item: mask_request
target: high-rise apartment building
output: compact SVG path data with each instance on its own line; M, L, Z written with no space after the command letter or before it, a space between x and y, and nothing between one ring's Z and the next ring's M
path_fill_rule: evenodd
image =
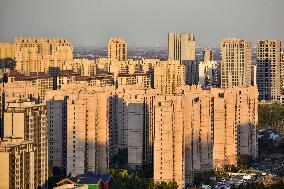
M203 62L213 61L213 53L212 49L208 48L205 48L203 51Z
M176 91L175 90L177 87L185 85L186 80L185 77L186 77L185 70L185 65L181 64L180 61L172 61L168 60L170 61L161 61L160 65L154 67L154 88L159 91L160 91L160 94L164 95L168 94L172 94Z
M35 155L35 150L33 141L29 140L24 140L21 138L11 137L7 137L0 141L0 163L1 167L0 172L0 179L1 177L0 187L1 189L12 188L32 189L36 188L34 184L35 169L34 165Z
M215 87L219 86L218 81L218 63L215 61L209 61L205 62L200 62L199 65L199 79L198 84L199 84L203 87Z
M108 151L109 145L108 110L108 99L106 98L106 94L103 89L93 92L89 92L70 95L67 101L67 170L67 174L71 172L73 175L82 174L86 172L102 173L106 173L108 170Z
M152 151L153 147L153 120L154 116L153 111L153 101L157 93L155 90L149 89L145 89L138 85L130 85L126 86L120 86L115 90L113 94L110 98L110 121L111 139L110 143L111 153L113 157L120 150L128 149L128 166L131 168L141 168L143 164L151 164L153 155Z
M42 38L16 38L14 44L14 49L16 65L15 69L21 72L26 72L24 73L33 72L48 72L49 67L57 67L61 69L66 69L66 65L71 64L73 57L73 47L69 41L65 39L61 38L54 38L50 39Z
M180 63L183 65L184 65L185 73L185 84L188 85L196 85L198 84L199 74L199 62L198 62L195 60L184 60Z
M275 40L261 40L257 42L257 84L259 92L259 99L262 100L280 100L281 90L281 55L282 45L281 41Z
M196 50L196 45L195 38L194 34L184 33L169 33L168 36L168 59L171 60L177 60L181 61L186 60L196 60L195 54Z
M66 174L72 173L74 175L82 174L86 172L103 173L107 173L108 169L109 151L109 132L108 121L109 117L108 96L109 98L108 90L100 87L88 87L88 84L71 84L56 91L49 91L47 95L48 119L50 132L49 133L49 140L50 146L49 150L50 156L50 168L58 167L64 170L66 169Z
M78 73L82 76L94 77L96 74L96 65L94 60L82 59L74 59L74 61L73 61L71 70L72 70L77 73Z
M281 55L281 94L284 94L284 53L282 50Z
M35 87L38 92L39 90L39 99L38 99L42 104L45 100L46 91L49 90L53 89L53 77L52 77L46 73L42 72L31 72L27 74L22 74L16 71L11 71L8 75L8 84L9 82L14 83L18 83L20 86L21 84L20 83L27 83L27 85L30 85Z
M59 170L64 174L66 174L67 164L67 97L62 97L61 95L57 95L50 99L46 102L47 111L48 125L48 161L49 169L50 171Z
M28 73L29 72L47 72L50 67L57 67L61 69L67 69L72 62L73 58L73 48L70 42L65 39L61 38L54 38L50 39L44 38L15 38L14 43L0 43L0 60L3 64L2 66L11 68L13 67L20 72Z
M4 136L6 137L13 136L22 138L26 140L32 141L35 149L34 154L34 161L30 162L34 164L34 188L47 188L48 174L48 159L47 155L48 145L48 140L46 110L45 105L35 104L35 102L19 102L17 103L9 103L4 114Z
M154 141L154 180L159 182L164 181L176 181L181 189L189 183L196 171L207 171L215 168L223 168L227 165L237 165L237 157L240 153L257 157L257 137L256 132L257 128L258 116L257 110L258 104L258 92L256 87L236 87L228 89L222 89L214 88L210 90L203 90L196 86L186 86L178 89L177 95L171 96L169 95L162 98L155 98L154 103L155 114L154 123L155 134Z
M0 43L0 59L1 61L5 59L11 58L12 60L14 57L14 48L12 44L8 43Z
M111 61L126 61L127 59L127 44L124 39L120 38L110 38L108 42L108 60Z
M133 74L118 74L117 78L117 82L116 82L118 86L122 85L134 85L139 86L145 89L150 88L150 80L149 75L147 72L146 74L142 73L137 73Z
M239 39L234 39L229 38L227 39L222 39L221 44L221 87L226 88L236 86L246 86L250 85L251 81L251 71L252 53L252 49L251 42Z

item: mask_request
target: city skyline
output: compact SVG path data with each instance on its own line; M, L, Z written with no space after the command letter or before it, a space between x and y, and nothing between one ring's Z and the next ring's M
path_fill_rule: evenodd
M252 188L267 189L282 188L284 184L284 26L281 21L284 16L284 0L154 0L24 0L0 0L0 166L0 189L88 189L235 189Z
M283 40L284 36L284 26L274 21L284 16L284 12L280 10L284 5L283 1L276 0L270 1L262 0L254 1L229 1L221 0L217 2L206 0L196 2L181 0L177 5L175 1L157 1L153 2L149 0L139 2L127 0L117 2L109 0L103 1L99 0L93 1L86 0L78 2L72 1L56 1L38 2L34 0L28 0L23 2L14 0L10 1L0 0L0 41L12 42L16 36L21 37L66 37L77 47L105 47L110 37L122 37L127 41L130 47L167 47L167 41L166 39L169 32L195 33L196 39L197 47L220 47L220 39L231 37L239 38L251 41L255 47L257 40L274 39ZM232 11L231 6L236 10L242 11ZM246 30L242 30L245 26Z

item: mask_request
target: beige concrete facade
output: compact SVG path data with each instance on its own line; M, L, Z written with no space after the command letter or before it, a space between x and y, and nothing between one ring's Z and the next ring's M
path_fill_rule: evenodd
M14 59L14 49L13 44L7 43L0 43L0 60L3 60L9 58Z
M43 72L31 72L27 74L22 74L16 71L11 71L8 75L8 82L15 83L15 85L23 86L24 85L31 86L35 87L35 93L36 91L39 92L38 95L34 94L33 96L39 96L38 100L42 103L45 102L45 98L46 92L47 90L51 90L53 87L53 78L49 75ZM29 90L29 88L25 89L28 90Z
M35 187L34 182L35 170L34 166L35 152L33 141L28 140L24 140L21 138L12 137L8 137L0 141L0 163L1 167L0 172L0 176L1 180L0 185L0 189L15 189L19 188L26 189L34 189Z
M51 39L43 38L16 38L13 44L14 46L14 55L16 63L15 69L21 72L26 72L24 73L33 72L47 72L50 67L58 67L61 69L66 69L66 66L70 64L73 59L73 47L70 42L65 39L61 38L49 38Z
M128 149L128 164L130 168L140 167L144 164L148 164L152 162L153 148L153 120L154 116L153 111L153 100L157 95L157 91L150 89L145 90L143 87L132 85L134 86L128 85L130 86L119 86L114 92L110 102L110 120L111 138L115 140L111 140L111 152L112 156L116 154L118 150L123 149Z
M55 149L50 149L50 153L54 155L49 161L53 161L53 166L58 166L64 169L66 168L66 174L72 173L74 175L82 174L86 172L103 173L107 173L108 169L109 151L109 131L108 122L109 111L108 106L109 96L108 91L100 87L92 87L87 84L69 84L56 91L50 91L47 95L47 103L50 110L49 116L48 118L51 125L50 129L54 129L50 134L58 131L57 135L49 136L51 145L56 145L56 142L60 142L63 146L58 148L59 152ZM66 131L62 126L63 126L66 121ZM62 163L66 158L66 165ZM64 145L64 139L66 143L66 148ZM67 104L63 104L65 100Z
M259 99L262 100L280 100L281 90L281 55L282 45L281 41L275 40L261 40L257 42L257 75L257 81L259 93Z
M127 59L127 44L124 39L120 38L110 38L108 42L108 60L111 61L126 61Z
M227 38L229 39L222 39L221 44L221 87L224 88L236 86L249 86L251 82L251 71L252 51L252 47L251 42L239 39L231 38Z
M82 76L94 77L96 74L96 64L94 60L82 59L74 59L72 63L72 70L77 73L78 73Z
M194 34L184 33L169 33L168 36L168 59L171 60L177 60L181 61L186 60L196 60L195 55L196 49L196 45L195 38Z
M146 74L142 73L137 73L133 74L118 74L117 79L117 84L118 86L122 85L135 85L145 89L150 88L150 80L149 75L147 72Z
M16 102L25 101L31 99L39 99L40 97L40 90L39 90L31 83L27 81L24 81L20 82L9 82L5 84L5 105L7 108L8 102ZM2 110L2 94L0 97L0 106ZM3 87L1 84L0 89L1 93L3 91Z
M205 48L203 51L203 62L213 61L213 50L210 48Z
M207 171L214 168L224 168L225 165L237 165L237 155L242 154L247 154L257 158L257 141L256 130L258 119L257 109L258 103L258 93L256 87L239 87L227 89L221 89L201 90L201 88L196 86L186 86L178 89L176 95L155 98L155 116L154 159L154 180L159 182L164 181L171 181L175 180L181 189L187 185L196 171Z
M64 174L66 174L67 162L67 135L66 137L67 129L67 100L66 96L65 98L61 96L55 96L51 99L48 99L47 103L46 104L47 109L48 127L48 160L49 170L52 171L54 167L55 168L59 168Z
M283 94L284 88L284 53L282 50L281 55L281 94Z
M160 65L154 67L154 88L159 91L163 95L169 94L173 94L175 91L177 87L185 85L185 66L180 63L180 61L161 61Z
M4 114L4 136L7 137L11 136L20 137L26 140L32 141L35 148L34 157L34 162L29 162L34 164L34 189L39 187L43 188L47 188L48 172L48 142L47 123L46 110L44 105L39 105L32 102L20 102L18 103L9 103Z

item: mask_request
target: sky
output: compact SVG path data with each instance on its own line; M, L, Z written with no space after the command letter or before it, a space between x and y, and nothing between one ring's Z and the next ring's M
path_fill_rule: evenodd
M219 47L221 38L234 37L249 40L255 44L256 40L263 39L278 39L284 41L284 0L0 0L0 42L12 42L15 37L64 37L69 39L76 47L104 47L110 37L123 37L128 42L128 46L143 47L167 47L167 32L195 33L198 48L199 47Z

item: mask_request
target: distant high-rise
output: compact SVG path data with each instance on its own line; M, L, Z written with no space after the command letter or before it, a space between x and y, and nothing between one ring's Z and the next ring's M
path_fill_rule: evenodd
M252 51L252 47L251 42L239 39L234 39L229 38L227 39L222 39L221 44L221 87L225 88L229 87L238 86L247 86L251 84L251 73Z
M70 63L73 59L73 47L69 41L65 39L61 38L49 38L51 39L43 38L16 38L14 44L14 56L16 63L15 69L21 72L48 72L49 67L57 67L60 69L66 69L66 64Z
M121 38L110 38L108 42L108 60L111 61L126 61L127 59L127 44L125 40Z
M281 54L282 46L281 41L275 40L261 40L257 42L257 82L259 93L259 99L262 100L278 100L280 99L281 91Z
M168 36L168 59L171 60L177 60L181 61L186 60L195 60L196 45L195 38L194 34L184 33L169 33Z
M219 86L218 79L218 63L215 61L209 61L205 62L200 62L199 65L199 79L198 84L199 84L204 87L215 87Z
M203 62L213 61L213 53L212 49L208 48L205 48L203 52Z
M283 94L284 88L284 53L282 50L281 55L281 94Z

